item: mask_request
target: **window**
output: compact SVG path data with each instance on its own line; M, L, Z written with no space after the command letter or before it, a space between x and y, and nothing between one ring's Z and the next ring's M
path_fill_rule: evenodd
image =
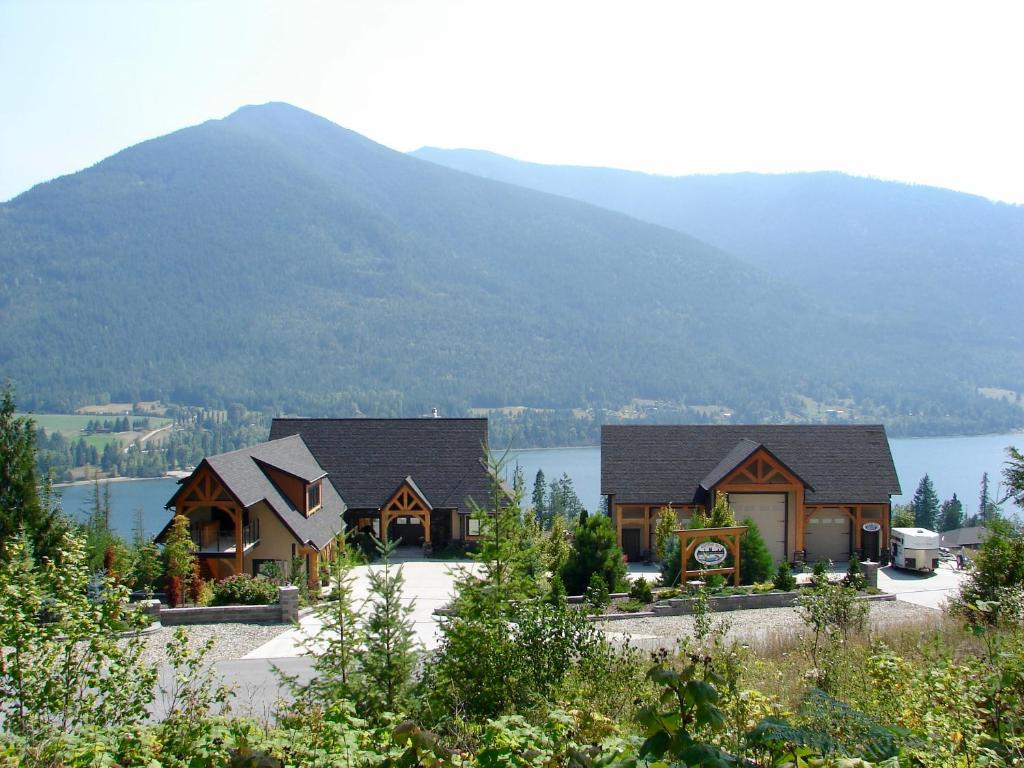
M317 509L321 503L321 491L320 480L307 486L307 513Z
M467 535L472 536L479 536L480 532L480 520L472 518L467 518Z

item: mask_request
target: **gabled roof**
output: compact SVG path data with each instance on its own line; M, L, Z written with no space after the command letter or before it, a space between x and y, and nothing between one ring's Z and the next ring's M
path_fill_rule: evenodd
M378 509L386 503L396 488L408 478L415 478L417 492L435 508L465 508L467 497L486 507L489 494L490 478L484 459L487 449L487 419L418 418L406 419L345 419L279 418L272 421L271 438L276 439L291 435L299 435L352 509Z
M991 535L991 531L987 528L982 526L973 526L942 532L940 535L940 545L948 548L952 548L962 546L976 546L984 541Z
M780 461L767 447L743 437L737 444L700 482L700 487L708 492L758 451L762 450L785 467L785 463ZM811 487L801 478L792 469L787 467L806 487Z
M618 503L702 503L707 492L743 460L762 446L805 483L807 504L888 503L890 496L901 492L883 425L649 425L640 426L606 425L602 427L601 458L601 493L616 495Z
M197 472L205 465L209 467L233 496L246 510L263 500L302 544L311 543L319 548L325 545L343 529L342 514L346 508L345 503L329 481L322 484L321 508L307 518L279 489L263 470L260 464L274 467L308 482L321 478L326 474L298 436L290 436L225 453L206 457L197 468ZM185 487L184 483L167 503L168 507L175 506L179 495Z
M433 510L433 506L424 492L418 486L411 476L407 476L401 485L393 491L389 498L393 497L403 485L407 485L413 492L424 504L428 510Z

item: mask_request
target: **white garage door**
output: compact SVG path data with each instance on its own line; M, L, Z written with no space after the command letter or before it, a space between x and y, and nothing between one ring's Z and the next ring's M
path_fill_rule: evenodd
M768 548L776 562L785 558L786 494L743 494L729 493L729 501L738 524L742 524L742 520L749 517L755 522Z
M805 537L808 563L814 563L820 560L847 561L850 555L850 538L851 524L849 516L840 510L827 509L815 514L807 523Z

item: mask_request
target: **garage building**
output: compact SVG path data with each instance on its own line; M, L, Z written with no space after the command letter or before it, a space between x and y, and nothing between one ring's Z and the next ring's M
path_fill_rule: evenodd
M726 493L738 522L750 517L757 525L776 561L812 562L822 559L845 561L853 551L870 558L888 546L891 497L901 492L884 426L878 425L667 425L637 426L607 425L602 428L601 453L602 494L607 497L619 541L630 560L641 560L651 556L656 522L662 508L674 508L679 526L686 526L696 507L710 508L718 491Z

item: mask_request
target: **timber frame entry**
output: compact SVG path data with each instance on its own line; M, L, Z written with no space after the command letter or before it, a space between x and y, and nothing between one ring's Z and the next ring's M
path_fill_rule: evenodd
M680 577L681 584L685 585L691 575L698 576L708 574L732 574L734 586L740 586L740 539L747 529L747 525L727 527L691 529L679 529L675 531L680 541L681 564ZM723 539L733 558L733 566L729 567L692 570L687 568L688 563L699 543L705 541Z
M243 507L208 464L203 464L189 480L189 486L183 489L181 497L175 504L175 516L180 515L189 518L189 511L199 508L205 508L222 511L228 515L234 525L235 539L234 565L236 574L245 573L244 561L245 551L243 536Z
M889 506L879 504L807 504L805 500L807 485L767 449L761 446L707 491L713 500L715 492L743 494L771 493L787 495L786 522L784 529L787 557L792 562L805 562L807 558L806 540L808 524L815 515L833 510L850 518L852 536L851 551L859 553L862 549L863 523L876 522L880 527L880 548L883 552L889 547ZM661 509L669 507L684 515L691 513L702 504L667 503L659 506L615 502L615 525L618 544L623 547L623 527L639 528L645 546L650 539ZM790 521L791 517L793 537L790 543Z
M424 532L424 546L430 546L431 507L413 487L407 479L399 487L387 502L381 509L380 516L381 520L380 529L382 543L388 543L388 527L395 518L402 517L416 517L421 521Z

